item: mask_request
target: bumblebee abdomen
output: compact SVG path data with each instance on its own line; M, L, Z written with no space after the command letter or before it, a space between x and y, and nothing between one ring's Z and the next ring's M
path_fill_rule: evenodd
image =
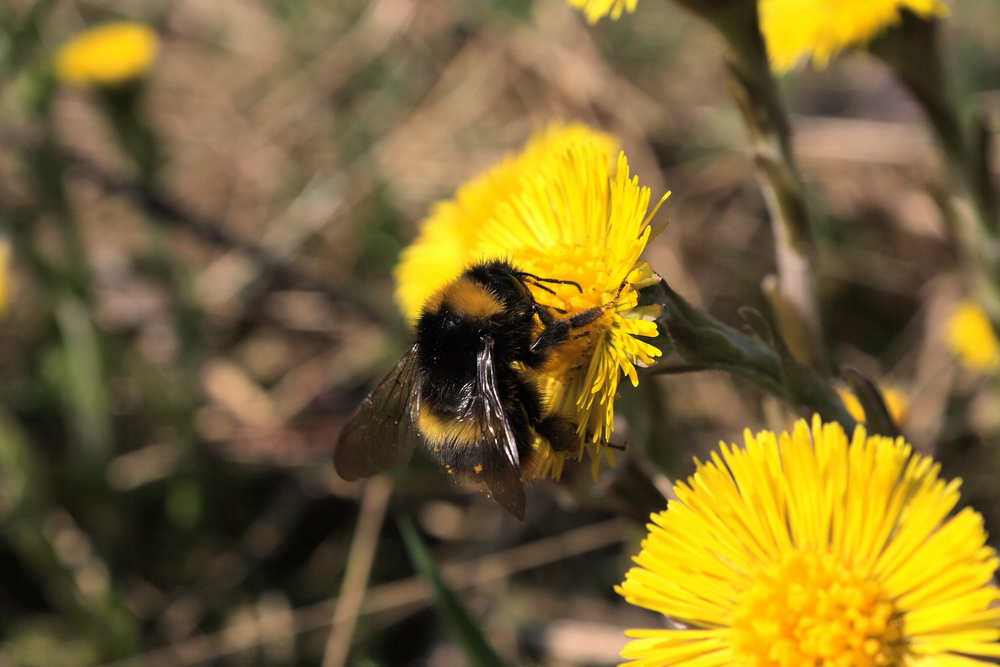
M449 472L477 475L490 466L488 461L507 460L507 454L502 451L507 440L504 431L509 431L519 468L524 468L533 458L536 433L522 406L514 401L508 401L504 408L502 419L490 419L483 413L481 399L474 399L466 402L457 418L445 403L423 403L416 416L417 425L425 440L427 452Z
M474 446L482 437L483 427L477 420L471 418L465 419L457 419L449 415L443 415L434 407L422 407L416 416L417 425L432 452L436 452L443 448Z
M477 374L479 350L481 343L481 332L466 323L454 322L436 316L420 320L422 325L428 325L435 331L430 334L418 328L418 378L425 396L434 403L456 404L473 391Z

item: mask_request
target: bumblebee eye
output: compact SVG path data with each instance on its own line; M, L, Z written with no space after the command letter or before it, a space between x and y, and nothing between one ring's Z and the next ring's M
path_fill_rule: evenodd
M531 298L531 294L526 285L518 276L510 273L498 271L491 271L490 276L493 288L501 295L508 297L515 296L520 299Z

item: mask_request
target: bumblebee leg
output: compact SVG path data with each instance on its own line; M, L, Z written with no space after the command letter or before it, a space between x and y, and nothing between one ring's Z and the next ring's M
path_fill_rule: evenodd
M537 388L531 382L521 379L517 386L518 397L527 421L538 435L548 442L553 451L564 454L575 454L578 450L580 438L577 434L575 425L570 419L554 414L543 416L545 408L542 398ZM525 458L531 454L526 452Z
M596 321L608 310L614 307L628 282L624 279L618 288L615 298L602 306L596 306L575 314L568 318L556 318L547 308L536 303L533 309L544 326L544 328L529 348L530 358L524 361L531 367L537 367L546 361L552 348L568 339L572 330L585 327Z
M562 454L576 454L580 445L580 439L575 426L571 420L557 415L551 415L535 424L535 431L548 442L553 451Z
M564 313L565 311L561 309L556 309L541 305L536 302L533 304L532 309L533 313L537 315L544 326L547 328L559 320L552 314L551 310L556 310Z
M568 318L556 318L542 306L537 306L536 312L545 327L532 344L529 350L531 357L527 362L529 366L537 366L547 360L550 350L568 339L572 330L585 327L600 318L608 306L599 306L582 311Z
M529 358L525 362L530 366L538 366L547 360L550 352L554 347L567 340L571 328L570 319L553 319L539 334L529 349Z

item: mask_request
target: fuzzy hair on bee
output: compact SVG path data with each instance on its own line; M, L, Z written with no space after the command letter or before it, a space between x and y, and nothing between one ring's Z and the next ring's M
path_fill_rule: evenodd
M533 462L536 437L546 441L556 453L576 453L581 443L574 421L550 412L531 371L537 371L574 332L597 321L608 306L591 308L567 317L558 317L548 308L536 302L528 286L532 285L551 292L543 283L579 284L570 281L539 277L520 270L504 259L477 262L427 300L416 325L416 340L387 377L365 398L343 427L334 451L334 464L339 475L347 481L370 476L408 461L415 447L420 446L446 471L483 484L491 496L511 514L522 521L525 513L525 472Z

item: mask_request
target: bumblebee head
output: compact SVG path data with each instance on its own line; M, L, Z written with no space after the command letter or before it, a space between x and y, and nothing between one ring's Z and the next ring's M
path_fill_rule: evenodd
M530 307L535 301L527 285L525 278L530 275L517 270L514 266L503 260L494 260L472 266L464 275L469 280L487 291L507 308L516 308L520 306Z
M447 285L429 299L424 308L424 313L436 313L444 309L473 320L490 320L502 313L505 319L530 317L535 308L535 300L529 286L534 286L551 293L555 292L544 283L570 284L580 290L580 285L572 281L539 277L520 270L506 260L495 259L473 264L455 280Z
M493 260L472 265L454 281L448 285L434 298L428 302L427 310L436 311L445 308L461 317L475 321L492 320L523 317L533 311L534 299L521 273L505 260Z
M474 321L495 320L498 316L529 312L534 304L533 298L520 273L510 264L500 259L472 265L457 278L437 292L425 304L422 314L430 316L445 312Z

